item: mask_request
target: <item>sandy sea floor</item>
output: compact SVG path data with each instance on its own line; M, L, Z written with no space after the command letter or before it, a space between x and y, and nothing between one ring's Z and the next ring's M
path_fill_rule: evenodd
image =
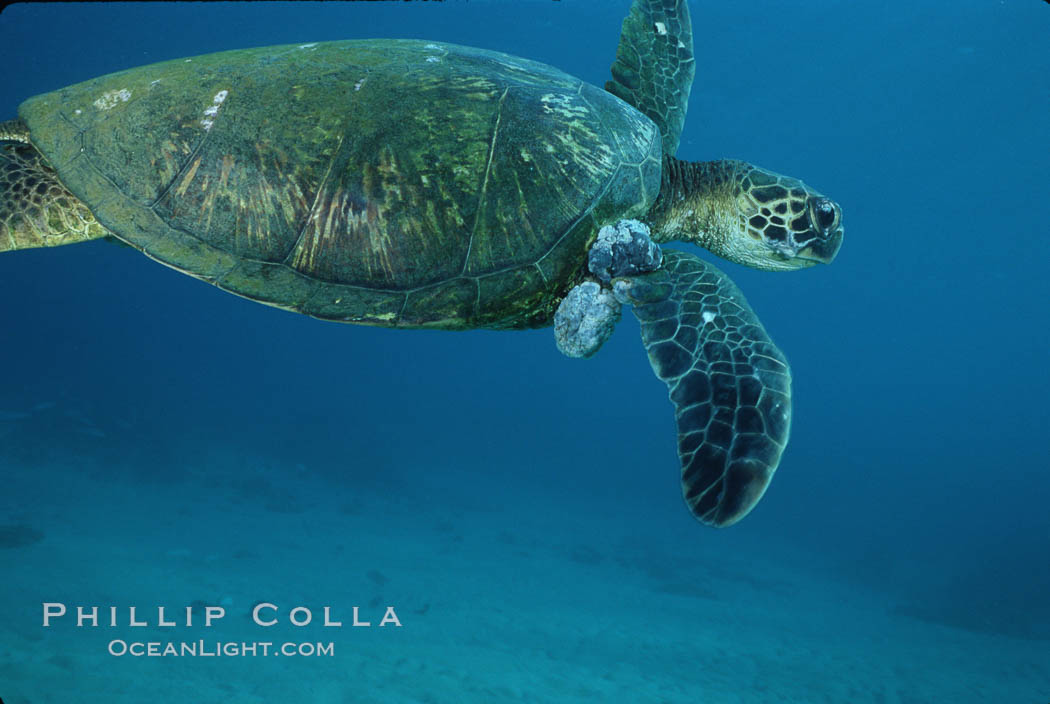
M350 483L218 447L190 466L161 478L89 459L4 460L5 491L0 497L0 606L0 694L6 704L89 702L358 702L769 702L913 704L935 702L1045 702L1050 696L1050 642L963 629L901 614L892 600L831 571L813 554L695 526L687 516L625 515L552 488L436 464L428 472ZM211 652L216 642L333 643L331 657L115 657L106 652L111 641L190 642L202 640ZM42 627L42 602L119 608L119 627L75 628L70 615ZM279 625L266 629L251 622L251 607L262 600L279 606ZM157 627L156 606L181 619L185 606L194 605L197 626ZM199 625L202 605L223 605L227 615L208 629ZM315 622L299 628L288 625L288 612L297 605L311 608ZM403 626L377 626L390 604ZM150 626L126 627L131 604ZM342 627L320 626L325 605ZM372 627L352 627L353 606Z

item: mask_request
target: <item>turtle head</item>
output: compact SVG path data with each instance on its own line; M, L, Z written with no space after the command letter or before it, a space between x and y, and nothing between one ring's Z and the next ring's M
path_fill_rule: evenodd
M693 242L730 261L763 270L792 270L833 261L843 240L842 213L839 205L797 179L775 173L742 161L729 160L691 163L671 160L665 166L660 198L654 208L654 231L662 232L659 241L678 239Z
M740 162L739 189L737 204L740 229L741 249L748 254L739 263L762 269L791 269L807 267L817 263L831 263L840 248L843 239L842 212L838 204L794 178L778 174L756 166Z

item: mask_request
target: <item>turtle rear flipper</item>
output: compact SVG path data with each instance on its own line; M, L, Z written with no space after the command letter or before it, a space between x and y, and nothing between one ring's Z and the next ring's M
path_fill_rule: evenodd
M19 120L0 123L0 251L62 245L104 237L109 234L95 219L89 209L68 191L37 149L29 141L29 132Z
M605 89L636 108L655 122L661 131L664 156L672 156L676 153L684 123L689 96L695 71L691 22L686 0L634 0L630 11L623 23L616 59L611 68L613 79L605 83Z
M788 440L791 414L790 370L783 355L770 339L738 288L720 270L689 253L665 250L663 266L657 271L616 282L641 323L642 336L655 374L669 385L669 396L675 407L684 499L693 515L702 522L717 526L729 526L744 517L763 495L775 471Z

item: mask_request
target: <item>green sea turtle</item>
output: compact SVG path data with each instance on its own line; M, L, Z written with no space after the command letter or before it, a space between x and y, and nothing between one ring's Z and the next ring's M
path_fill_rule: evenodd
M624 303L632 305L655 373L668 384L676 415L683 492L690 511L704 523L728 526L747 514L766 490L789 436L790 369L735 285L716 268L690 253L659 250L659 242L691 241L729 260L765 270L790 270L833 260L842 240L840 207L801 182L736 160L688 163L675 158L695 69L687 0L633 0L604 91L549 66L500 53L436 42L405 40L338 41L231 51L130 69L28 99L19 107L19 117L0 126L0 251L108 238L133 247L164 264L249 299L323 319L395 327L520 329L554 325L558 347L571 356L590 357L609 335Z

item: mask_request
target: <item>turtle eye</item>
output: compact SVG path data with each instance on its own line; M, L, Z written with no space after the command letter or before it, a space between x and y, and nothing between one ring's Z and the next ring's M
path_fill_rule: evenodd
M810 199L809 208L810 219L814 227L823 232L828 232L834 229L837 225L840 219L840 211L837 205L829 199L821 197Z

